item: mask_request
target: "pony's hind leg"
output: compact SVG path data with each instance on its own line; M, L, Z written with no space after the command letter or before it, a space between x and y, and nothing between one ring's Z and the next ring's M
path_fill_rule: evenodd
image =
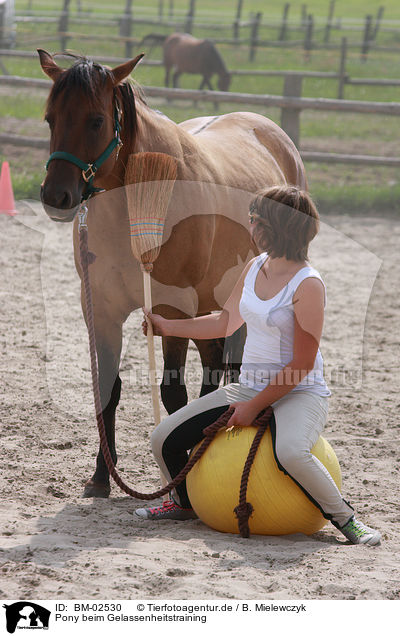
M162 342L164 365L163 377L160 389L162 401L168 413L171 414L187 404L188 397L184 379L185 366L188 344L188 339L171 337L163 337Z
M199 352L203 369L203 373L202 384L200 392L200 397L209 393L217 389L224 372L223 356L224 350L224 338L208 340L195 340L194 342Z
M170 67L165 66L165 87L169 87L170 75Z
M179 83L178 81L181 74L182 73L178 70L176 70L173 74L172 83L173 81L173 88L179 88Z
M115 446L115 413L120 399L121 381L118 373L122 342L122 325L107 321L103 315L102 318L95 320L96 346L98 362L100 393L103 416L109 448L114 464L118 461ZM92 477L85 485L83 497L96 497L107 498L110 493L110 479L108 470L100 446L97 458L95 471Z

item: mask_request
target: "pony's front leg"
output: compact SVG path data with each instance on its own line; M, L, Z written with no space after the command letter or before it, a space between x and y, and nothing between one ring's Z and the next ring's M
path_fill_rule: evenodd
M179 83L178 81L181 74L177 69L173 74L173 79L172 77L173 84L173 88L179 88Z
M165 70L165 87L169 87L170 75L170 67L166 67Z
M118 374L122 342L122 324L108 322L103 315L101 319L95 320L96 346L98 361L100 393L103 417L106 431L106 435L111 455L115 465L117 461L115 443L115 413L119 402L121 389L121 381ZM96 497L107 498L110 493L110 477L101 448L99 448L95 471L92 477L85 485L83 497Z

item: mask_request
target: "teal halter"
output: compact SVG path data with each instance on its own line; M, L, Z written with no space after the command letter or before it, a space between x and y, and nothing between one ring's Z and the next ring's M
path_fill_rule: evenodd
M83 192L81 202L90 198L94 193L103 191L93 185L93 180L99 167L103 164L113 151L117 147L117 159L119 151L123 144L120 136L121 128L120 123L121 111L116 103L114 107L114 137L102 154L92 163L86 163L72 154L64 151L56 151L51 154L46 165L46 170L53 159L61 159L74 164L82 170L82 177L87 185L85 191Z

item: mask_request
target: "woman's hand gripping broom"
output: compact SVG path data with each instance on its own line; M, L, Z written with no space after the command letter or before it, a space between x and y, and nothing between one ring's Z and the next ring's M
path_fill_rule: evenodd
M151 280L151 271L161 249L165 219L177 174L177 161L172 157L163 153L149 152L141 152L130 155L125 175L125 182L130 222L132 252L141 265L144 281L144 306L147 311L152 311ZM153 332L151 322L147 319L147 336L150 378L152 401L155 424L160 424L160 408L156 378L156 370ZM162 484L166 485L166 480L161 473Z

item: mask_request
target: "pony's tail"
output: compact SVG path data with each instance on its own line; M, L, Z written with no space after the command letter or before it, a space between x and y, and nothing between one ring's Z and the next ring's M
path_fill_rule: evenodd
M225 339L224 350L224 372L223 381L224 385L233 382L238 382L239 374L242 361L243 353L247 332L246 325L244 324L235 332L230 336Z

